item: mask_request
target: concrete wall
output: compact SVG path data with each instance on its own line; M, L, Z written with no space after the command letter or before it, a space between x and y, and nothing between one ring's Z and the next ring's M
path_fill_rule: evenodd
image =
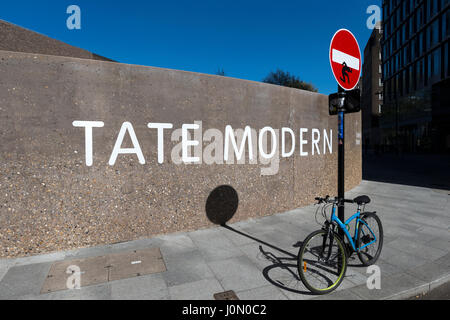
M111 61L110 59L103 57L80 48L75 47L60 41L10 23L0 19L0 50L9 51L43 54L59 56L63 56L106 61Z
M0 256L11 257L128 240L181 230L193 230L211 225L205 215L205 203L211 191L219 185L231 185L239 195L239 207L232 221L273 214L312 203L316 195L337 194L337 118L328 116L328 101L325 95L261 83L188 72L72 58L0 51L0 81ZM180 142L171 142L172 130L166 130L164 139L165 159L163 164L157 164L157 130L147 128L148 122L171 122L177 128L197 120L202 120L203 132L213 127L224 132L227 124L236 129L248 125L257 130L267 126L277 129L288 126L296 132L296 155L281 160L277 175L261 175L262 164L220 164L210 165L174 164L171 159L172 148ZM360 113L346 116L346 188L350 189L361 182ZM132 123L146 160L146 165L140 165L135 155L119 155L115 166L107 165L121 126L126 120ZM313 128L333 130L333 153L311 155L311 144L304 145L310 156L300 157L298 128ZM93 166L85 165L85 129L72 127L73 120L102 120L106 126L93 129ZM131 146L127 139L123 147ZM210 143L203 140L204 147Z

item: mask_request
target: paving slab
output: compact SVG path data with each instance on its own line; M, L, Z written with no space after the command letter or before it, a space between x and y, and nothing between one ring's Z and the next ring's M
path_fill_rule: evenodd
M9 269L0 282L0 299L11 299L30 294L38 295L40 291L50 267L51 263L34 263L34 264L14 266Z
M411 241L406 240L408 239L398 239L388 244L390 247L417 257L419 257L428 260L435 260L445 255L446 251L438 249L425 245L423 245L417 242Z
M230 290L239 291L247 289L251 289L267 285L267 283L260 271L247 256L240 256L223 260L209 262L208 264L215 276L219 281L224 289L225 290Z
M199 249L194 251L189 251L174 255L165 257L166 266L168 271L161 273L168 286L174 286L197 281L204 279L214 278L215 277Z
M204 230L194 231L188 235L199 249L204 257L207 261L211 261L227 259L243 255L238 247L228 238L224 236L218 228Z
M353 293L365 299L374 300L386 299L394 295L402 292L408 290L415 288L422 288L428 284L424 281L419 279L406 273L399 273L401 274L396 274L385 277L381 276L381 290L373 289L369 289L366 284L347 289Z
M288 300L287 296L281 290L274 286L270 285L266 285L266 286L237 292L236 294L240 300L259 300L257 301L264 300Z
M164 300L169 299L169 295L168 288L161 274L161 273L125 279L118 281L109 282L111 293L111 299L118 300Z
M205 279L194 282L191 282L169 287L169 291L171 299L178 300L209 300L213 299L213 295L220 292L223 292L224 290L219 281L215 279Z

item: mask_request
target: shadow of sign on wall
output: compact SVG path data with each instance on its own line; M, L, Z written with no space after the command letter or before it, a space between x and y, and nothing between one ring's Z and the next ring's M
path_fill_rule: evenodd
M206 214L208 219L214 224L223 225L227 222L233 217L237 210L239 201L238 195L236 191L233 187L227 185L223 185L214 189L210 194L207 199L205 207Z

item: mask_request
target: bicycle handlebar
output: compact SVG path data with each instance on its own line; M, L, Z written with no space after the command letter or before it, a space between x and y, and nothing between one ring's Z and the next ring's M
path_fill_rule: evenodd
M317 197L314 199L319 202L316 204L327 203L338 203L339 201L340 200L336 197L334 198L330 198L330 197L328 194L325 198ZM343 202L346 203L354 203L354 200L348 199L343 199Z
M334 200L336 199L331 199L331 201L329 196L328 194L325 198L317 197L314 199L319 202L317 203L319 204L324 202L329 203L336 201Z

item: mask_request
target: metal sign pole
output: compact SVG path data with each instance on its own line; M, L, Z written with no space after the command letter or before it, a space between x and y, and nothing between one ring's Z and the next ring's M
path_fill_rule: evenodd
M338 93L329 95L329 111L330 115L338 114L338 218L345 223L344 200L345 189L344 166L345 157L344 144L344 131L345 127L344 122L345 113L360 112L360 90L356 88L360 79L362 62L361 52L358 42L353 34L348 29L340 29L334 35L330 43L329 56L330 65L335 79L338 84ZM343 232L340 228L338 233L343 236Z
M345 121L344 123L345 118L344 111L339 111L338 114L338 197L339 201L338 212L338 217L343 223L345 220L345 210L344 205L345 181L344 175L345 167L345 150L344 145ZM343 237L344 235L343 231L339 228L339 235Z

